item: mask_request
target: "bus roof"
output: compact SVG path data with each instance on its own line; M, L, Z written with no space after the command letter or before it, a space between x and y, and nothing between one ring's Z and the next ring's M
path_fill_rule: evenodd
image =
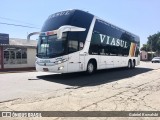
M87 17L92 16L96 18L96 19L102 21L104 24L109 25L114 28L118 30L124 32L122 33L126 33L134 37L135 39L136 37L136 41L139 42L140 40L139 36L136 35L121 28L117 26L105 21L106 20L103 20L100 18L92 14L87 11L85 11L77 9L71 9L73 10L68 10L62 11L52 14L48 17L48 21L51 19L61 16L64 16L66 19L67 20L63 23L61 24L70 24L70 22L65 22L72 18L74 18L70 16L75 16L75 13L78 17L78 14L82 14L80 15L84 14L83 15L86 14L85 17L87 20L86 16L89 16ZM52 24L48 24L48 26L46 26L51 28L49 30L53 30L51 26L53 26L53 24L51 25ZM42 26L42 32L46 31L46 30L45 26L44 29ZM58 28L58 24L54 25L57 27L52 27L58 29L57 26ZM64 21L64 19L58 19L58 21L62 21L60 20ZM81 17L82 18L84 16L81 16ZM48 28L46 29L48 30Z
M73 9L69 11L75 11L84 12L88 14L92 15L96 17L96 19L98 19L110 25L112 26L110 27L113 27L119 30L127 33L128 34L132 35L132 36L137 38L138 41L140 41L140 40L139 36L132 33L117 26L112 24L109 22L100 18L95 15L92 14L87 11L85 11L77 9Z

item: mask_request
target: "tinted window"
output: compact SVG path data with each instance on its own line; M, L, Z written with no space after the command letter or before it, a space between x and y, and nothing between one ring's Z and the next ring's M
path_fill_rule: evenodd
M61 39L57 39L57 35L44 36L40 36L38 43L37 56L37 57L44 58L50 58L59 57L57 56L65 55L66 47L67 39L66 41L67 33L64 33L63 32L62 37Z
M89 50L89 54L98 55L99 54L100 42L98 41L99 37L98 39L96 35L92 35L92 40L91 41Z
M80 41L83 45L84 44L89 30L91 22L92 22L93 17L94 16L90 14L79 10L75 10L74 14L70 22L70 25L79 27L87 29L85 31L77 32L68 32L68 38L67 36L68 44L68 52L71 53L78 51L80 47L79 45Z
M77 39L82 42L84 42L86 39L88 32L88 31L90 27L91 21L92 23L93 15L90 14L79 10L76 10L72 19L71 24L72 26L83 27L81 28L85 28L87 29L83 32L75 32L72 34L77 34L73 36L77 36ZM69 36L70 37L73 35Z
M93 32L91 40L90 50L89 50L91 55L91 51L93 51L93 45L91 44L96 43L99 47L99 54L103 55L107 55L126 56L130 55L135 56L133 55L138 56L139 46L138 38L135 36L133 36L129 33L108 23L101 20L96 20L96 21ZM104 37L105 37L104 41L102 43L102 41ZM100 34L103 35L105 35L104 36L100 36ZM132 47L131 45L132 42ZM124 45L125 43L125 47Z
M77 35L73 35L78 37L76 38L80 41L83 41L83 43L86 39L87 34L91 23L93 18L93 15L90 14L86 12L78 10L72 10L70 11L65 11L56 13L49 16L49 17L45 22L43 26L41 31L44 32L48 31L55 30L64 25L70 25L79 27L86 28L86 31L82 32L74 32L72 33ZM67 37L72 37L72 34L71 34Z
M68 52L71 53L78 51L78 41L76 40L69 40L68 45Z
M82 45L84 44L90 27L93 17L94 16L86 12L78 10L71 10L69 11L65 11L53 14L49 16L49 17L44 24L41 31L44 32L48 31L55 30L64 25L69 25L84 28L87 30L80 32L66 32L68 33L67 37L68 47L68 52L70 53L78 51L78 50L83 49L82 47L80 48L79 44L81 43Z
M70 11L64 11L60 12L50 15L46 21L45 22L41 30L41 32L52 31L50 30L55 30L64 25L70 25L70 22L72 17L74 13L74 10Z

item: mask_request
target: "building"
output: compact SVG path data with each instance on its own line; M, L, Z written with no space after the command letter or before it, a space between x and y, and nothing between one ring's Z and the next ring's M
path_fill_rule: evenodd
M35 64L36 50L37 42L36 40L32 40L28 41L25 39L17 39L13 38L7 40L9 41L5 43L2 41L2 38L0 38L0 71L9 70L14 70L29 69L33 69L35 68Z
M140 60L143 61L147 61L148 59L148 53L145 51L141 51L140 54Z
M159 55L155 52L151 52L141 51L140 54L140 60L143 61L151 61L153 57L155 57Z

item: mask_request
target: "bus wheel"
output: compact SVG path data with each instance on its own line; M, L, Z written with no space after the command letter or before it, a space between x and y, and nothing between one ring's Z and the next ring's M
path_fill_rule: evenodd
M88 74L92 74L95 70L95 66L93 62L89 62L87 66L87 72Z
M128 62L128 66L127 67L128 69L132 68L132 64L130 59Z
M133 60L132 67L133 68L135 68L135 60Z

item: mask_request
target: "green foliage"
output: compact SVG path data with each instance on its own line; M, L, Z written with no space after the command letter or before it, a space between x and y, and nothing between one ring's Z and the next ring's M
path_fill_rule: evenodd
M159 53L160 51L160 32L157 33L152 35L151 34L148 38L147 45L150 46L150 50L152 47L152 51L157 52Z
M150 51L150 49L149 45L145 44L144 43L141 49L141 51Z
M143 44L143 47L140 49L146 51L151 51L152 49L153 52L157 52L159 55L160 51L160 32L157 33L149 36L148 39L147 44Z

